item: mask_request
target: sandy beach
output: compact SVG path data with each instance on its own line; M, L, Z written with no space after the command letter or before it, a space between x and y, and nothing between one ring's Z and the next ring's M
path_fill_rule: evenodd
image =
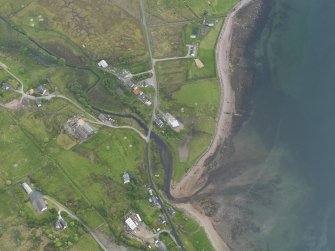
M237 12L253 0L241 0L233 9L231 13L226 18L218 39L216 49L216 61L218 77L220 81L221 88L220 101L220 109L218 113L217 124L216 130L213 138L208 148L198 160L195 165L191 168L189 170L178 184L172 184L171 189L171 195L176 198L189 197L202 187L202 186L206 181L207 177L205 171L205 161L214 154L218 146L231 134L233 117L235 113L235 93L231 86L230 77L230 59L229 59L231 47L231 41L233 29L234 18Z

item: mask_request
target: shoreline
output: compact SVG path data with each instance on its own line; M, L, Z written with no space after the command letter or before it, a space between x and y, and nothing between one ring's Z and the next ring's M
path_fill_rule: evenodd
M230 56L233 28L233 20L238 11L253 1L251 0L241 0L231 11L226 18L217 41L215 53L216 57L216 63L218 76L220 83L220 103L215 133L209 146L205 152L199 158L193 166L183 177L179 183L171 185L170 191L172 196L177 199L191 196L200 189L207 179L204 174L205 170L204 166L207 159L214 154L218 146L223 143L223 141L231 135L233 118L235 111L235 93L231 85L230 76Z
M217 120L217 126L211 142L207 149L188 172L184 176L178 184L170 184L170 193L176 200L180 199L190 197L198 191L205 185L208 178L206 164L207 159L214 155L218 148L225 140L231 136L233 128L233 118L236 111L236 96L231 83L230 64L231 62L230 57L234 24L234 19L237 13L243 8L252 2L254 0L241 0L226 17L218 38L215 50L217 72L220 83L220 105ZM199 225L203 227L207 236L215 250L220 251L231 251L222 237L218 233L214 226L213 221L202 212L190 203L175 203L176 206L184 211L197 221Z

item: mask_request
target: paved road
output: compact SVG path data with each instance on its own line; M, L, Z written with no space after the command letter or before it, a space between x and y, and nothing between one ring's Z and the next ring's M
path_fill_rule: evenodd
M153 75L153 80L155 91L155 96L153 102L153 108L152 117L148 127L147 140L147 142L149 142L153 126L153 122L155 117L156 111L157 106L158 108L158 90L156 74L155 67L155 62L153 58L152 47L150 42L150 38L147 25L146 18L143 5L143 0L140 0L140 5L142 21L148 49L151 63L152 67L151 71Z

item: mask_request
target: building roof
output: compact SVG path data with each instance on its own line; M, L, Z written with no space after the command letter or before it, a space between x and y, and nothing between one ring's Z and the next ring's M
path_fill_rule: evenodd
M38 93L43 95L46 94L47 90L47 89L40 85L40 86L37 87L36 90Z
M166 118L169 125L174 128L179 127L179 123L177 119L173 117L170 113L166 113L165 115L165 119Z
M136 86L136 87L133 88L133 92L135 95L139 95L141 92L140 88Z
M22 186L27 193L28 194L32 193L33 191L30 186L26 183L22 183Z
M66 229L67 227L67 223L64 219L60 217L57 221L56 224L56 228L61 229Z
M42 212L46 210L47 208L47 207L44 200L43 195L43 194L37 191L33 191L33 192L29 194L30 199L33 206L37 212Z
M126 171L123 175L124 184L126 184L130 182L130 177L128 173Z
M137 225L130 217L128 217L125 222L129 228L133 231L136 229Z
M103 68L107 68L108 66L107 62L105 60L101 60L98 64L98 66Z
M7 83L7 82L3 82L5 83L2 83L2 89L9 90L11 88L10 84Z

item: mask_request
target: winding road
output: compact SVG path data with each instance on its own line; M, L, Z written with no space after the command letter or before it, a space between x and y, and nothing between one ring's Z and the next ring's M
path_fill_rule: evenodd
M103 126L104 126L116 129L129 129L135 131L141 138L147 142L148 140L147 136L146 136L136 128L131 126L114 126L107 123L104 123L99 120L94 116L88 112L81 106L78 103L71 99L63 95L57 94L49 94L44 96L38 97L39 99L50 100L54 98L60 98L65 100L69 102L77 108L85 113L89 117L94 120L89 120L89 122ZM35 100L37 98L24 92L24 85L22 81L14 74L10 71L6 65L0 62L0 67L20 83L20 88L14 91L20 94L21 94L21 98L20 102L21 102L23 98L27 98L31 100ZM9 108L4 104L0 104L0 106L7 108Z

